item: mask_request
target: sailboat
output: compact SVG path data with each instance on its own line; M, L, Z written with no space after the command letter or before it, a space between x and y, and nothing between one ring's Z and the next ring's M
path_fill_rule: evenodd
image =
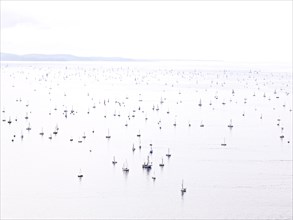
M160 167L164 167L163 159L162 157L162 161L159 165Z
M149 155L147 158L147 162L144 162L143 166L142 164L142 168L149 169L153 168L152 167L152 164L149 160Z
M168 147L168 153L166 155L168 158L171 157L170 150Z
M201 98L198 105L201 107L202 105Z
M108 130L108 135L105 137L108 139L112 138L111 137L109 132L109 128Z
M55 131L52 133L55 135L57 135L59 129L57 124L55 127Z
M204 127L204 125L202 121L201 122L200 127Z
M129 172L129 170L128 166L127 161L123 164L122 170L125 172Z
M138 132L137 137L141 137L140 131L139 129L139 134Z
M44 135L43 128L42 128L41 132L39 133L42 137Z
M154 172L152 178L154 180L156 180L155 171Z
M118 162L115 160L115 155L113 158L112 164L114 165Z
M229 128L233 128L232 121L232 119L230 119L230 124L228 126Z
M141 149L141 140L139 138L139 149Z
M82 171L81 173L81 168L80 171L78 175L79 178L82 178L83 176Z
M227 144L225 142L225 137L224 139L224 143L221 144L221 146L226 146Z
M29 126L25 129L29 131L31 130L30 123L29 122Z
M183 181L182 179L181 192L184 193L186 192L186 188L184 188Z

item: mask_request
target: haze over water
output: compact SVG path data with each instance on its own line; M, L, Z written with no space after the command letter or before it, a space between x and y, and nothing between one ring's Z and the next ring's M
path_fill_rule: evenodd
M30 219L56 218L85 219L111 218L202 219L292 219L292 74L291 70L280 65L268 65L215 62L1 62L1 217L5 219L25 218ZM153 164L149 172L141 167L148 157ZM129 173L122 172L122 166L127 161ZM183 195L180 190L182 179L187 190ZM117 161L117 165L112 165L113 155ZM170 148L171 158L165 157ZM160 168L162 157L165 166ZM233 127L229 129L230 119ZM39 134L43 128L44 136ZM108 130L111 138L107 140ZM83 177L79 179L80 169Z

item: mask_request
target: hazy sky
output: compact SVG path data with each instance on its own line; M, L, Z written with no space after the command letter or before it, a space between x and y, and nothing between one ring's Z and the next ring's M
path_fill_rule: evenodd
M158 58L215 59L231 61L292 61L292 1L168 1L123 1L19 1L1 1L1 52L7 52L19 54L36 53L54 54L59 53L64 53L82 56L118 56L132 58Z

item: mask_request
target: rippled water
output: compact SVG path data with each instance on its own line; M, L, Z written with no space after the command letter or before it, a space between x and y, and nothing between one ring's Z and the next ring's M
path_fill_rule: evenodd
M1 67L1 218L73 218L77 219L104 218L157 218L172 219L176 218L225 219L292 219L292 73L279 66L263 66L209 62L147 62L143 63L133 62L2 62ZM149 155L154 167L148 172L141 168ZM130 170L128 174L122 173L122 167L126 160ZM188 191L182 195L180 190L182 179ZM118 162L115 166L111 163L114 155ZM169 148L172 155L169 159L165 156ZM165 164L163 168L159 167L162 157ZM81 169L83 176L82 180L77 177ZM59 129L57 135L53 135L56 125ZM108 141L105 137L109 130L111 137ZM234 128L229 129L230 118ZM44 136L38 135L43 128ZM153 154L149 154L151 147L152 143ZM30 125L31 131L25 130ZM226 146L221 146L225 139ZM139 132L142 138L136 137ZM133 143L136 149L132 151ZM151 179L155 174L156 180ZM198 105L201 99L202 106ZM9 117L12 122L8 124Z

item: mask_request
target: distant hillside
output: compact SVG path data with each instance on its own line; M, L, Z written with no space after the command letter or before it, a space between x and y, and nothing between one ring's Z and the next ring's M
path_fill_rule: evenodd
M82 57L66 54L54 54L52 55L36 54L19 55L7 53L1 53L1 61L134 61L136 60L126 58L116 57Z

